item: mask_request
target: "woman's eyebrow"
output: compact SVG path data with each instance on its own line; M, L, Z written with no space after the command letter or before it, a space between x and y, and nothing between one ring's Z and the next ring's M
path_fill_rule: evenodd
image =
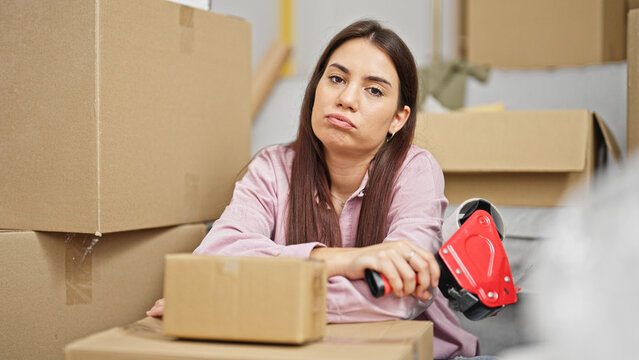
M350 71L344 66L338 63L332 63L328 66L331 67L335 67L339 69L341 71L347 74L350 74Z
M366 77L366 80L373 81L385 84L392 88L392 84L387 80L382 77L370 75ZM346 74L350 74L350 71L344 66L338 63L332 63L328 66L331 67L335 67Z
M383 83L387 85L391 88L392 88L392 84L390 82L383 78L378 76L370 76L366 77L367 80L376 82Z

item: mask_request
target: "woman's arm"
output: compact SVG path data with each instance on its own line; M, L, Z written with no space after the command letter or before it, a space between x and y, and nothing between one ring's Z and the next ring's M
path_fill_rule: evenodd
M439 296L436 287L439 275L439 269L433 255L441 244L441 230L442 218L447 202L443 194L443 175L439 166L428 152L412 150L400 172L393 194L387 224L389 232L383 243L365 248L357 249L316 248L311 253L311 257L324 258L330 273L336 275L329 279L328 310L328 322L368 321L396 318L411 318L422 312L430 304L426 300L432 295ZM363 278L364 268L371 268L379 271L387 277L395 292L379 299L373 298ZM410 259L411 251L416 252Z
M198 254L235 255L262 256L279 256L308 257L312 249L323 245L317 242L285 246L285 229L287 220L285 209L285 203L289 189L285 149L279 146L267 148L257 155L249 165L247 173L236 185L231 202L198 247L193 253Z
M362 248L316 248L311 251L311 258L323 260L327 263L327 272L329 277L340 275L352 280L363 279L365 269L375 270L385 275L391 285L396 296L413 295L422 300L428 300L431 296L430 288L437 287L440 273L438 264L432 254L414 243L406 239L395 241L388 241L375 245Z

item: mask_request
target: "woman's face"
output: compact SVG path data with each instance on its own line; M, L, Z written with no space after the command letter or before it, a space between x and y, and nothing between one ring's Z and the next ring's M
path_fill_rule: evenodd
M392 61L388 55L366 39L359 38L347 41L335 50L329 59L324 73L317 86L311 120L313 132L320 140L328 151L333 151L355 155L374 155L384 142L387 134L397 132L402 128L410 113L410 108L406 106L398 109L398 103L400 87L398 74Z

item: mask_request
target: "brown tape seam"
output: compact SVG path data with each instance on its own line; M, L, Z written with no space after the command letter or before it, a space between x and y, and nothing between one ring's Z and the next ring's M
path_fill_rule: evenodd
M180 52L187 54L193 53L194 49L194 9L185 5L181 5L179 12L179 25L181 29L180 44Z

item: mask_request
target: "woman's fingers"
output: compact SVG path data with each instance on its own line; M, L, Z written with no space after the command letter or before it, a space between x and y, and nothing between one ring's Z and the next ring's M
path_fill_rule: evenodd
M431 282L431 276L430 267L427 259L420 254L415 256L414 256L407 261L411 266L411 268L416 274L417 283L422 286L426 285L426 287L430 286Z
M163 316L164 301L163 297L162 299L157 300L152 308L146 312L147 317L148 316L155 317L159 317Z
M412 294L412 295L421 300L428 301L426 300L431 300L433 295L433 288L427 286L421 285L419 285Z
M396 252L393 252L390 258L398 272L402 286L401 288L397 289L396 293L401 294L397 296L403 296L408 295L414 292L417 284L417 276L415 271L412 266L409 262L410 260Z
M397 296L413 295L426 301L432 294L429 288L437 286L440 274L439 267L434 255L405 239L396 241L390 241L364 248L354 249L349 254L351 260L346 261L347 267L345 273L350 279L358 279L363 277L364 269L369 268L381 272L386 278Z
M436 259L433 254L420 248L416 249L420 256L412 258L411 263L416 271L419 282L419 284L413 293L414 296L422 300L430 300L433 295L433 289L438 286L440 275L440 269Z
M403 281L394 263L391 259L391 254L382 254L381 259L379 263L379 267L377 270L383 274L384 274L396 296L402 296L403 290Z
M402 240L397 242L399 252L405 253L400 260L394 256L395 263L398 268L403 280L403 295L411 294L422 300L429 300L433 297L432 289L438 286L440 275L440 268L434 255L407 240ZM411 265L407 269L404 265Z
M417 285L411 293L414 296L422 300L429 300L432 296L432 285L439 276L439 268L434 257L429 252L424 251L410 258L408 262L416 273L417 281ZM432 264L436 265L433 268Z
M420 255L419 259L416 259L412 261L424 260L420 262L417 267L413 267L418 273L418 277L420 284L426 285L432 287L437 287L439 282L440 274L440 269L435 256L431 253L414 245L413 245L416 252ZM422 275L422 270L424 270Z

